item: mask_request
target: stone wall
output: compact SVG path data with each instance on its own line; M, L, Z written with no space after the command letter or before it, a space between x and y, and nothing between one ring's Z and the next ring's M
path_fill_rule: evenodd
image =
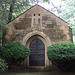
M47 35L48 36L49 36L50 39L52 44L57 43L58 43L72 42L72 33L71 35L72 31L70 28L69 28L67 23L53 14L41 7L37 5L33 7L18 17L14 20L8 24L7 24L9 28L5 37L7 40L7 42L17 42L21 43L23 39L24 36L30 32L36 31L45 32L43 33ZM33 19L36 19L37 22L37 19L40 19L40 24L33 24ZM33 15L36 14L36 16ZM40 14L40 16L37 15Z

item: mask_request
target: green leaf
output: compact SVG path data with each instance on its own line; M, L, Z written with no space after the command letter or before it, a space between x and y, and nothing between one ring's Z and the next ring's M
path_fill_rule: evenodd
M43 0L43 2L48 2L50 0Z

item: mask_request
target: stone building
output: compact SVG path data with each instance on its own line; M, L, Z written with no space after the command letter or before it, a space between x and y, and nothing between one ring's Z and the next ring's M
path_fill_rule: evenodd
M15 19L9 23L7 24L9 28L8 28L5 38L6 38L6 42L15 42L23 44L23 45L28 47L29 49L30 47L31 52L30 56L27 59L26 64L29 66L45 66L49 65L49 61L47 55L47 47L53 44L60 43L71 43L72 41L72 32L71 28L68 27L68 23L63 20L47 10L42 7L38 5L35 5L29 9Z

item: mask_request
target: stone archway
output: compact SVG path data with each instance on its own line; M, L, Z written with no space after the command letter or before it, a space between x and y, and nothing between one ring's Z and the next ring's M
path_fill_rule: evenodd
M43 66L49 65L49 61L47 55L47 48L50 44L51 46L51 42L48 36L42 32L36 31L35 31L28 33L23 39L22 44L25 45L29 48L30 45L33 40L37 38L37 39L41 40L45 47L45 65ZM27 59L27 64L29 67L29 56Z
M51 45L51 41L47 35L43 32L37 31L32 31L34 32L29 32L28 34L24 36L22 43L23 45L27 45L26 44L29 38L35 35L38 35L45 39L47 43L47 46Z

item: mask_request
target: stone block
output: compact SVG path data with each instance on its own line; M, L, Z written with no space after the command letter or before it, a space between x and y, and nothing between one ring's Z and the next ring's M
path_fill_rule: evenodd
M47 28L54 28L54 24L47 24Z

